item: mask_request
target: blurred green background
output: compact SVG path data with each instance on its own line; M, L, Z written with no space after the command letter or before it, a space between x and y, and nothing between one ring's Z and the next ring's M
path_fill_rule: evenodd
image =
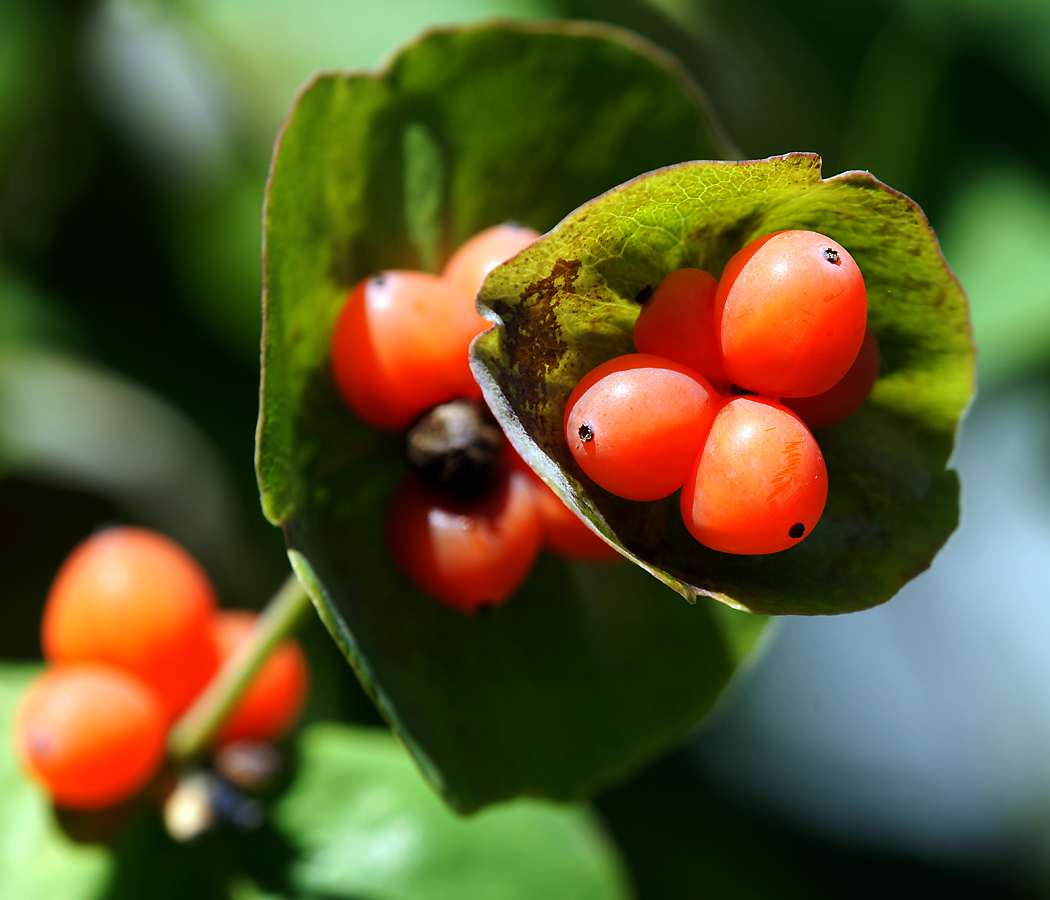
M1044 0L862 0L848 7L753 0L391 0L111 0L104 2L0 0L0 509L0 660L37 659L39 613L52 575L69 548L100 524L127 520L164 530L198 554L230 605L260 606L288 572L281 536L260 514L252 461L258 390L261 204L273 140L298 88L318 68L374 68L397 46L428 25L500 16L602 19L634 29L673 51L697 77L742 155L755 158L797 150L821 153L826 174L865 168L922 205L972 302L980 389L956 459L964 477L963 526L933 568L884 609L833 621L789 620L692 745L598 800L598 808L624 852L641 898L716 897L1039 896L1050 890L1050 612L1050 4ZM309 717L378 724L377 718L319 624L303 633L316 671Z

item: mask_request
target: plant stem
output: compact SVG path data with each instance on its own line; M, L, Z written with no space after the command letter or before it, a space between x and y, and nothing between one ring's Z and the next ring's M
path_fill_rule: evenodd
M190 708L176 723L170 732L168 744L169 756L176 761L187 761L203 753L256 674L280 642L294 631L311 605L309 597L292 573L262 611L249 638L227 661Z

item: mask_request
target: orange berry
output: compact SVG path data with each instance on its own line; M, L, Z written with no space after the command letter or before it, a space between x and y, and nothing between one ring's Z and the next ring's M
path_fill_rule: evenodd
M297 641L289 639L280 643L260 669L219 732L216 743L227 744L239 740L268 741L278 739L287 733L298 719L306 697L309 675L305 657ZM223 665L251 635L258 617L254 612L242 610L217 611L211 621L211 636Z
M30 685L15 714L14 737L17 755L30 776L42 786L57 805L74 809L92 810L112 806L136 794L156 772L163 760L167 722L165 711L154 691L129 673L96 663L60 665L44 673Z
M880 365L880 354L877 339L869 327L865 333L864 340L856 358L844 377L828 390L815 396L784 399L783 404L797 414L810 429L822 428L843 420L860 408L868 397L878 377Z
M721 360L721 346L715 320L715 297L718 283L708 272L694 268L684 268L672 272L663 279L650 298L644 302L633 331L634 343L639 352L666 357L689 367L715 382L726 382Z
M729 401L716 416L707 440L683 488L680 507L686 527L699 542L712 549L735 554L765 554L787 549L809 534L821 516L827 497L827 471L817 442L798 417L775 401L758 397L738 397Z
M678 362L648 354L631 354L607 361L589 372L571 393L565 412L565 432L569 449L585 473L599 485L619 497L646 502L664 497L681 487L702 445L722 399L703 376Z
M388 271L364 279L350 293L336 323L331 342L331 363L336 386L348 407L366 423L378 429L402 430L429 408L458 397L480 398L481 393L470 370L468 355L470 341L489 325L475 310L472 295L441 277L420 272Z
M496 484L478 498L467 499L430 485L417 476L409 476L396 491L389 508L386 525L387 537L392 555L407 577L433 598L454 609L467 612L505 602L526 578L540 549L542 533L532 488L524 473L506 469L499 473Z
M218 664L208 633L208 623L217 602L209 578L190 554L169 538L143 528L116 527L95 534L76 547L59 570L46 602L41 633L45 658L56 663L91 662L106 663L136 675L157 691L171 720L182 712L211 678Z
M724 373L734 384L768 397L807 397L827 391L847 373L860 348L866 327L867 305L863 278L854 260L842 246L815 231L782 231L754 240L730 259L717 288L715 318L719 328Z
M494 268L518 253L539 237L539 233L527 227L508 224L501 224L487 229L475 235L461 246L449 260L444 270L444 277L456 287L474 297L488 273Z

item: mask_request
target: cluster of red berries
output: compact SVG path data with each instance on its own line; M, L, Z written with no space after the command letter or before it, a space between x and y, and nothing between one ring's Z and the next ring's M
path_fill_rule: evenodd
M795 230L769 234L750 243L730 259L720 281L698 268L671 272L653 292L645 291L637 298L644 304L632 332L638 352L607 361L586 375L570 395L565 412L565 437L577 463L594 482L617 496L637 501L653 501L681 490L681 512L686 526L697 541L715 550L738 554L766 554L790 548L812 531L824 509L828 487L824 458L811 430L845 419L865 401L878 375L880 351L867 323L866 291L860 270L845 248L821 234Z
M502 224L475 235L452 256L441 275L410 271L385 271L364 279L352 289L336 321L331 343L331 366L337 389L352 413L377 429L407 432L407 456L415 471L400 485L389 508L385 529L391 553L405 574L427 594L454 609L467 612L505 602L527 576L542 546L569 557L593 560L618 558L618 554L583 523L517 456L481 402L481 391L469 369L469 342L490 325L476 312L474 298L488 272L540 236L528 228Z
M14 733L16 752L28 772L60 807L95 810L116 804L135 794L154 776L163 761L168 730L251 633L256 615L249 611L219 611L211 583L201 567L181 546L161 535L142 528L114 527L93 535L74 549L58 572L46 601L41 638L49 669L30 685L17 710ZM216 740L217 746L243 740L267 741L282 736L297 719L306 693L308 674L305 659L297 643L288 639L268 659L223 726Z

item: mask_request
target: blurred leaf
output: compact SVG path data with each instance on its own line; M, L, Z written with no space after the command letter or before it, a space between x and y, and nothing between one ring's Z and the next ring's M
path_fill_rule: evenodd
M212 563L232 564L240 552L227 477L214 450L197 428L155 394L113 373L70 357L47 351L22 350L5 352L0 358L0 473L14 472L89 491L110 499L147 524L164 531Z
M949 212L943 232L944 250L966 287L972 303L975 336L979 349L979 369L982 382L1000 382L1023 375L1050 362L1050 236L1050 185L1036 173L1019 169L997 168L982 173L963 187Z
M52 235L62 208L82 183L94 157L94 139L78 101L66 92L72 77L72 47L76 42L77 11L64 4L39 4L29 0L5 0L0 5L0 246L5 254L41 248Z
M77 844L63 833L56 824L51 805L43 793L28 780L14 756L11 723L19 699L25 687L38 670L35 666L0 665L0 814L0 896L20 900L92 900L101 896L114 871L114 857L106 848L96 845Z
M270 886L299 895L364 900L552 900L616 900L629 896L617 854L585 809L521 800L465 819L449 811L430 790L398 743L388 733L328 725L312 727L300 737L297 776L272 810L271 826L289 855L284 884Z
M1045 51L1050 37L1050 6L1043 0L894 0L894 4L910 20L941 41L946 37L961 46L980 46L984 52L994 57L1021 81L1041 92L1044 100L1050 100L1050 55Z
M9 351L18 346L70 341L73 335L71 324L59 308L28 283L0 266L0 350Z
M242 359L257 365L261 325L261 270L259 256L263 199L262 170L240 173L224 182L223 189L204 194L177 194L168 220L184 293L193 305L193 311L203 325Z
M264 373L257 465L266 516L284 527L294 563L341 648L432 782L462 810L525 792L570 800L595 789L666 746L708 710L763 622L731 613L727 620L708 603L689 609L643 573L625 565L589 566L544 559L516 599L483 617L462 616L436 604L407 583L388 554L381 528L389 496L405 471L399 436L371 431L353 418L334 391L328 365L329 334L349 287L375 270L440 265L454 247L484 227L512 218L543 231L577 205L635 174L676 160L725 154L696 89L668 57L629 34L595 25L503 26L432 33L397 56L381 76L322 75L302 94L280 140L267 199Z
M638 178L584 206L518 256L491 273L478 295L479 307L498 317L500 326L476 339L474 370L499 421L529 464L608 535L614 536L648 570L688 598L701 593L760 613L846 613L884 602L927 565L958 522L958 478L946 468L959 418L972 391L973 357L966 299L940 254L934 234L916 204L861 172L820 180L820 158L805 153L743 163L687 163ZM882 370L870 402L850 419L818 433L831 484L827 508L813 533L790 551L764 556L741 556L711 551L692 539L681 520L678 495L644 504L617 498L587 480L569 452L562 427L566 400L579 379L602 361L633 351L632 328L640 308L633 297L679 267L694 266L719 274L731 255L756 237L792 227L825 233L847 248L859 264L868 288L869 322L881 344Z
M55 72L63 45L65 18L53 7L28 0L6 0L0 7L0 178L4 175L19 147L19 133L39 112L41 106L48 102L54 88Z
M898 20L892 20L878 31L867 47L848 105L849 113L840 156L855 168L878 172L881 178L908 192L912 189L925 135L929 130L938 98L937 92L947 73L946 59L934 42L924 41L912 31L903 30Z

